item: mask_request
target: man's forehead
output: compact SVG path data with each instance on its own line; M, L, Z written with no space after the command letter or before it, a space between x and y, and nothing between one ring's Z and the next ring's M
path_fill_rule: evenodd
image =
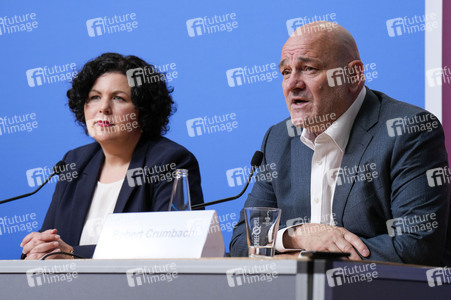
M303 36L291 36L284 45L282 49L281 58L281 63L284 62L285 63L293 60L305 62L310 62L315 61L320 62L324 58L322 54L324 48L322 45L320 36L307 35Z

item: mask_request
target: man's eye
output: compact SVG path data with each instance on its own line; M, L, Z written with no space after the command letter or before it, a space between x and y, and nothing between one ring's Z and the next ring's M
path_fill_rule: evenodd
M315 68L309 66L305 66L304 69L304 71L310 72L316 70Z
M281 74L284 76L290 74L290 70L289 69L285 69L281 71Z

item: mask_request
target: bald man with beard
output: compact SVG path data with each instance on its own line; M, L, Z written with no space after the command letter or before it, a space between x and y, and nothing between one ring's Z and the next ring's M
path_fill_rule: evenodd
M282 90L291 117L271 127L263 139L264 164L274 164L278 176L269 180L256 182L244 207L277 207L282 209L281 221L276 243L277 252L297 256L301 250L314 251L349 252L351 260L369 260L440 266L448 264L451 250L446 244L449 239L448 223L450 202L449 171L442 126L435 116L421 108L395 100L384 94L366 87L364 69L355 40L345 28L330 22L315 22L299 27L283 46L279 68L283 77ZM235 228L230 246L231 256L248 256L243 210Z

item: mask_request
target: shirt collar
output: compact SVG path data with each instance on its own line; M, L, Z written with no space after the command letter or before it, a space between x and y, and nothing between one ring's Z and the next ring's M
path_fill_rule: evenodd
M315 136L307 130L303 130L301 136L301 140L305 145L313 150L315 146L315 142L318 138L326 136L330 137L340 149L343 153L348 142L351 129L357 115L360 109L364 99L366 95L366 89L364 86L351 106L335 121L322 133L315 138Z

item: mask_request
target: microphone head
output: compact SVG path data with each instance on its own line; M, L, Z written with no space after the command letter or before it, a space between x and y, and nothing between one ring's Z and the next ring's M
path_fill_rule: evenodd
M256 168L260 166L262 162L263 158L263 152L259 151L256 151L253 156L251 162L251 166Z
M66 163L65 162L61 160L62 161L60 161L56 164L55 165L53 168L53 172L55 175L59 175L60 174L64 171L65 171L65 167Z

